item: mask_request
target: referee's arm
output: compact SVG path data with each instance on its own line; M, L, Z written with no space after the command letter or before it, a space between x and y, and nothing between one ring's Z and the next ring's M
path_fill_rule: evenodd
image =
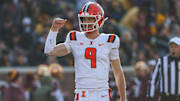
M156 65L155 64L155 68L151 76L151 80L149 80L149 86L147 94L148 98L151 99L154 97L155 93L155 87L159 79L160 70L159 72L160 65L161 63L160 58L159 58Z

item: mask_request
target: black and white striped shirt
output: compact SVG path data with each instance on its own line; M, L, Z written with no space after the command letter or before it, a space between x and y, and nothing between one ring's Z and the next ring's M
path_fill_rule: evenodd
M170 95L180 95L180 59L176 59L172 57L169 55L158 59L157 63L153 72L152 75L150 82L149 81L148 97L154 97L155 89L157 83L158 81L160 85L160 92L163 93Z

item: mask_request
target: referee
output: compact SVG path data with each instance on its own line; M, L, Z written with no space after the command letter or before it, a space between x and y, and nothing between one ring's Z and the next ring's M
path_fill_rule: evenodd
M159 82L160 92L160 101L180 101L180 37L173 37L175 38L170 39L169 44L170 55L164 56L158 59L157 63L153 72L152 75L151 79L149 83L149 88L147 94L149 98L150 101L152 101L152 99L154 96L156 86L157 82Z

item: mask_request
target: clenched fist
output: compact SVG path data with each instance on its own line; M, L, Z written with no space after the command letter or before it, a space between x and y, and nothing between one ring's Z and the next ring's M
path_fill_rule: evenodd
M67 20L66 19L58 18L54 18L51 28L52 31L56 32L60 31L58 30L61 29L63 27Z

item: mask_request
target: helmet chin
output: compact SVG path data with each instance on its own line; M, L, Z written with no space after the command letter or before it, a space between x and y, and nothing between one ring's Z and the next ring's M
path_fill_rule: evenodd
M80 23L79 25L81 33L82 32L92 32L99 29L99 25L98 27L97 21L96 23L88 23L90 24L86 23ZM91 26L93 27L90 27Z
M93 34L91 33L98 30L94 30L92 31L84 31L88 34Z

